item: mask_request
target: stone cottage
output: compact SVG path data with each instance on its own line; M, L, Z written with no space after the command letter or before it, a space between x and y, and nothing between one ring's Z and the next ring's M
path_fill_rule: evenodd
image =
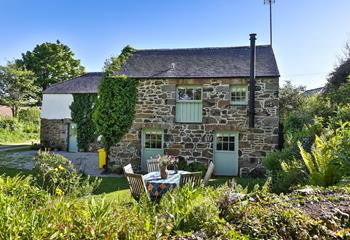
M120 143L112 147L110 165L117 168L131 162L133 167L145 170L147 160L158 154L167 154L182 157L189 161L199 161L205 163L213 161L215 165L214 174L221 175L237 176L241 167L253 167L270 151L276 148L278 144L279 106L278 107L279 73L274 54L270 45L256 46L254 33L251 37L251 45L246 47L200 48L184 49L168 49L136 50L130 58L123 65L119 74L124 74L139 81L135 120L131 128ZM47 98L54 99L48 95L71 94L75 91L81 91L82 86L89 85L88 80L97 86L89 86L89 91L96 91L98 83L98 73L93 81L90 74L48 88L44 93L44 105ZM57 124L53 131L57 133L56 140L61 139L65 146L69 145L69 129L66 125L69 121L68 111L65 116L66 120L61 119L53 121L48 119L43 105L42 124L42 141L47 139L47 130Z

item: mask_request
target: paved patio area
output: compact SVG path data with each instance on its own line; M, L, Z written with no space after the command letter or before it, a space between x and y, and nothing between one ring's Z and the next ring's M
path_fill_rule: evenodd
M60 154L72 161L72 162L78 170L83 172L89 175L94 176L112 177L121 176L117 174L102 174L103 169L98 168L98 153L83 152L73 153L61 151L57 152L52 152L55 153ZM23 169L31 170L34 166L34 162L33 158L37 153L37 151L20 151L18 152L9 152L11 153L2 152L0 156L0 167Z

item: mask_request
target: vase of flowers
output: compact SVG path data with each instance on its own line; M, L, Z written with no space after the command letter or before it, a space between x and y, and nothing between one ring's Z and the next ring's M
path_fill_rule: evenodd
M159 160L160 174L162 179L166 179L167 178L169 173L168 169L167 169L169 165L173 164L177 161L176 160L174 157L166 155L162 156L159 156Z

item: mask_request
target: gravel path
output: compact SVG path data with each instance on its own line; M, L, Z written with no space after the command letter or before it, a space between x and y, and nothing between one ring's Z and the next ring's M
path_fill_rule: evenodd
M115 177L122 176L115 174L102 174L103 169L98 168L98 153L85 152L71 153L69 152L59 151L52 153L60 154L72 161L72 162L78 170L92 176ZM23 169L31 170L34 166L34 162L33 157L36 155L37 151L19 151L21 152L9 153L3 152L0 156L0 167Z

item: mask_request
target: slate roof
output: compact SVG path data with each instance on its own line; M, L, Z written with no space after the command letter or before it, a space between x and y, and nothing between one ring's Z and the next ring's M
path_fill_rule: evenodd
M322 93L324 91L325 87L321 87L317 88L311 89L305 91L304 94L307 96L311 96L316 93Z
M250 59L250 46L243 47L202 48L176 49L164 49L136 50L123 66L119 74L124 74L130 77L139 78L207 78L230 77L249 77ZM279 72L273 51L270 45L257 46L256 59L257 77L264 77L279 76Z
M116 74L124 74L133 78L215 78L238 77L249 77L250 69L250 46L243 47L200 48L176 49L159 49L137 50L132 55L123 65L121 70ZM98 72L88 73L76 78L52 85L44 91L45 94L56 93L96 93L100 81L104 73ZM257 46L256 59L256 77L279 77L279 72L274 54L271 46L267 45Z
M59 83L54 84L47 88L43 93L46 94L63 94L84 93L96 93L99 83L102 78L103 73L101 72L90 72L92 73L87 73L75 78Z

